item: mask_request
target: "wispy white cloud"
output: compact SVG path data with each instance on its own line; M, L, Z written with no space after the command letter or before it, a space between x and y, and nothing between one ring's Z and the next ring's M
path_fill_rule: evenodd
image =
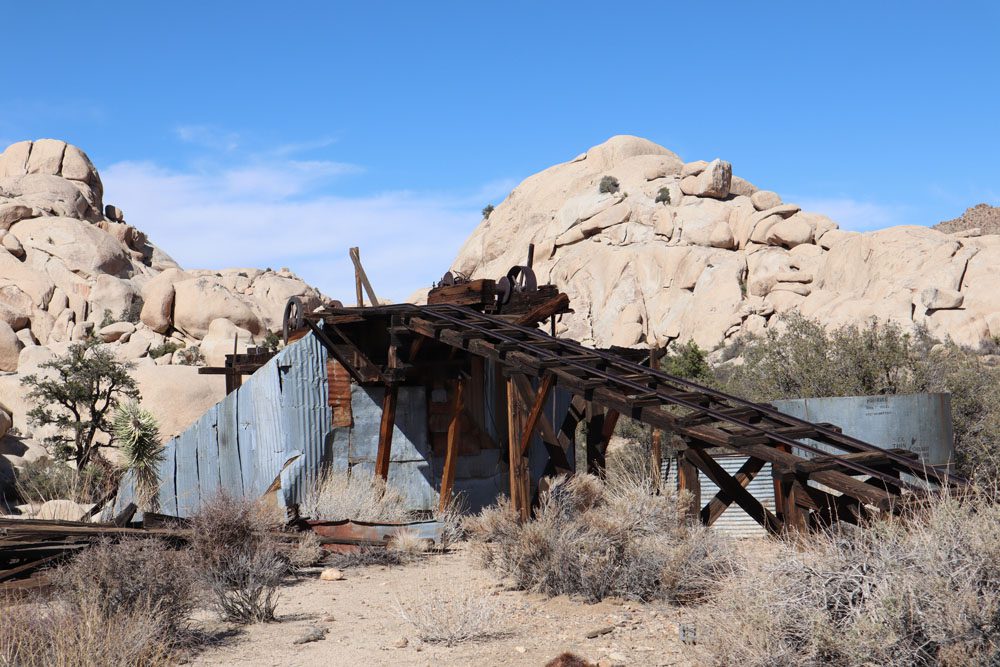
M239 134L207 125L191 124L193 125L181 125L174 128L174 133L181 141L204 148L231 152L239 148L241 139Z
M787 200L800 205L803 210L824 214L839 224L845 230L865 231L884 228L895 225L908 224L909 208L903 205L896 205L867 201L862 201L847 197L840 198L788 197Z
M428 285L447 270L459 247L480 220L479 210L486 201L498 202L513 185L508 181L493 182L471 192L430 192L390 191L364 196L340 196L323 192L333 179L361 168L337 162L275 159L269 162L175 170L147 161L118 162L102 170L107 201L123 208L128 221L147 233L153 241L187 268L222 268L239 266L288 267L332 297L350 301L354 292L353 269L347 254L348 247L360 246L365 267L378 293L394 300L402 300L414 290Z

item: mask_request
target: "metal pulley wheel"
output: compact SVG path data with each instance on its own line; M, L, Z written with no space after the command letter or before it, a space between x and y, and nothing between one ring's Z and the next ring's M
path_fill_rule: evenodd
M537 290L537 280L532 268L525 266L513 266L504 277L500 278L497 282L497 296L499 305L506 305L510 300L512 296L515 292L528 292Z
M291 296L287 302L283 314L283 341L287 345L289 341L289 334L303 327L304 323L303 315L304 313L304 307L302 302L297 296Z

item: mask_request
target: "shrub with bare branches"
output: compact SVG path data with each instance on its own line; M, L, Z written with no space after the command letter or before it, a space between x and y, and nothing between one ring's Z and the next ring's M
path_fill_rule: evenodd
M264 622L273 620L278 598L277 588L288 571L288 565L274 533L283 525L281 519L272 509L251 501L219 496L203 504L193 519L191 543L195 566L202 580L212 593L217 608L225 619L239 623Z
M780 546L770 557L750 559L746 570L731 576L704 607L692 614L698 642L691 648L700 662L720 665L787 666L829 664L850 666L971 665L999 664L1000 652L1000 507L983 497L963 501L945 496L924 510L873 522L860 528L846 526L817 540Z
M723 538L700 527L687 525L681 518L684 503L671 494L655 495L652 477L644 470L609 478L607 484L589 474L557 479L542 496L534 520L521 523L505 500L468 522L482 563L508 577L516 588L551 595L576 595L592 603L612 596L639 600L666 599L677 602L689 602L703 598L719 578L734 567L731 551Z
M508 621L510 614L497 599L475 591L446 592L435 592L417 595L411 602L399 602L400 612L404 620L412 626L421 640L430 643L439 643L451 646L465 642L485 641L509 634Z

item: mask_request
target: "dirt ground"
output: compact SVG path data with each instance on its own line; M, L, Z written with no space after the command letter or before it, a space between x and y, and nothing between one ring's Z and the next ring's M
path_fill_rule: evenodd
M563 597L549 598L506 590L493 573L479 568L466 544L449 553L433 555L415 564L390 568L374 566L344 570L345 578L339 581L320 581L317 569L282 588L277 622L230 629L213 622L207 614L200 620L204 628L225 637L193 658L193 665L258 665L267 666L348 665L358 667L373 665L543 665L564 651L570 651L594 663L604 665L692 666L683 653L678 638L679 611L663 604L641 604L619 600L588 604ZM414 628L400 612L419 597L440 592L468 592L502 608L506 635L481 642L468 642L450 646L421 642ZM307 634L324 634L323 638L306 643L295 643Z

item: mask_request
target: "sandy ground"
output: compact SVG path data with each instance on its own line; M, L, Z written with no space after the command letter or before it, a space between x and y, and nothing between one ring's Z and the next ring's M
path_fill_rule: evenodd
M543 665L565 650L602 665L690 665L678 640L679 611L665 605L606 600L596 605L562 597L550 598L506 590L493 574L478 567L468 547L460 544L452 553L431 556L418 563L392 568L373 566L344 570L345 580L321 581L316 570L282 588L277 622L230 629L213 622L207 614L201 621L206 628L224 636L218 643L192 658L193 665L255 665L294 666L317 665ZM502 610L506 634L498 638L449 646L422 642L413 625L403 618L401 610L423 596L453 593L472 595ZM310 633L326 635L315 641L298 644L294 641ZM604 632L593 638L586 637L598 630Z

